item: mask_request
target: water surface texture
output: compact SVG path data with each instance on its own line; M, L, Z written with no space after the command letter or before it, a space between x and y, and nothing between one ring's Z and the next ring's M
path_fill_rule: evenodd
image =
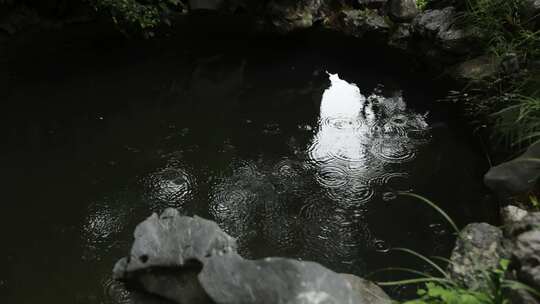
M397 190L423 194L436 201L461 223L481 216L473 208L480 205L482 189L477 180L484 162L445 106L435 102L438 93L425 78L411 75L406 60L389 60L340 39L312 34L303 37L258 39L221 37L149 42L116 42L106 49L102 41L91 38L80 44L62 40L48 50L11 55L10 87L5 95L4 146L1 156L3 193L1 230L2 234L0 297L2 303L118 303L112 295L117 286L110 280L113 263L128 252L136 224L152 213L171 206L186 215L197 215L217 221L223 229L239 240L241 254L249 258L280 256L316 261L336 271L363 275L388 266L411 266L409 260L388 251L392 247L408 247L428 255L448 255L452 236L442 218L420 202L394 195Z

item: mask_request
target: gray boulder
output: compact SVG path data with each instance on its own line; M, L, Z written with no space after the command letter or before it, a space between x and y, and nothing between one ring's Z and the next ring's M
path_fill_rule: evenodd
M409 50L409 46L411 38L411 25L407 23L399 23L393 30L389 37L388 44L392 47L403 50Z
M323 7L326 1L322 0L304 0L296 1L272 0L267 5L264 13L268 22L275 31L285 33L300 29L304 29L313 26L314 22L324 19Z
M517 239L517 237L523 233L531 231L540 229L540 212L526 212L528 213L519 220L520 221L515 221L509 224L508 229L504 232L506 232L508 237L512 239Z
M418 15L412 22L415 34L421 38L426 39L431 41L433 45L443 50L448 53L456 55L463 55L477 52L481 35L478 29L471 27L463 27L458 21L459 16L454 7L447 7L443 9L428 10Z
M501 69L506 75L510 75L518 73L520 71L520 67L519 56L515 53L511 52L503 55L500 63Z
M121 259L115 266L113 272L114 278L125 282L141 291L178 304L215 304L234 304L239 303L268 304L279 303L302 304L321 303L332 304L387 303L388 298L381 289L373 284L356 277L338 274L314 262L303 262L291 259L279 258L268 258L254 261L244 259L236 253L236 242L213 222L196 217L180 216L176 210L168 209L161 216L153 215L137 226L135 233L135 241L128 258ZM373 298L380 302L372 302Z
M316 263L310 262L302 262L290 259L280 258L270 258L254 261L245 260L236 254L225 254L207 260L199 277L204 289L216 303L230 304L241 303L265 304L282 303L313 304L317 303L354 304L363 303L357 294L353 290L349 282L338 274L331 271Z
M451 69L451 75L454 80L463 85L482 86L492 81L499 73L499 60L495 56L483 55L460 63Z
M540 290L540 226L538 228L521 234L516 238L514 246L513 257L516 262L518 268L518 278L523 282L539 290Z
M539 177L540 179L540 142L537 142L529 147L527 151L517 158L508 162L503 163L490 169L484 176L484 181L485 185L502 198L508 198L514 196L523 195L537 188Z
M431 39L436 38L439 33L448 29L451 25L455 16L455 9L451 7L446 8L441 10L438 9L434 10L427 10L416 17L412 22L415 33L422 37Z
M189 0L189 5L190 9L195 10L201 9L212 10L217 10L222 8L224 4L225 0Z
M384 6L388 1L389 0L356 0L360 7L365 8L380 8Z
M390 0L389 5L389 9L388 14L391 19L396 22L408 22L412 20L417 16L419 12L418 8L416 4L416 0Z
M340 19L340 26L342 31L347 34L356 37L362 37L368 34L382 37L387 35L390 29L390 26L386 20L374 10L368 9L362 10L346 10L341 12Z
M236 251L236 240L231 237L221 230L216 223L197 217L190 217L180 216L176 209L166 209L159 217L155 213L137 226L134 234L135 240L131 250L130 257L120 260L114 268L114 277L118 279L124 278L131 273L154 267L183 267L193 261L202 261L218 252L222 253Z
M510 227L515 224L520 222L523 218L528 215L527 211L515 206L511 205L504 207L501 210L501 217L503 224L504 222L505 227Z
M448 7L453 7L459 10L464 9L466 8L469 0L431 0L427 2L426 8L431 9L440 9Z
M349 274L341 274L349 283L352 287L353 291L361 296L360 297L363 301L360 303L373 304L389 304L393 303L392 299L378 286L372 282L361 278L357 276Z
M537 290L540 290L540 212L533 212L526 215L515 221L509 222L506 228L506 232L512 243L512 256L509 275L511 279L519 281ZM540 302L532 294L525 290L520 289L518 290L511 290L509 295L513 303L520 304L531 304Z
M461 232L452 253L448 270L453 279L473 290L481 290L489 288L485 279L485 272L498 268L500 260L509 256L503 242L503 232L498 228L485 223L473 223L466 226Z

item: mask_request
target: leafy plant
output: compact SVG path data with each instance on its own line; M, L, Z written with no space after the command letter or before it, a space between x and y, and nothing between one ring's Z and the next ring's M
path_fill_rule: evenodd
M161 24L170 24L170 17L174 12L183 10L185 6L181 0L151 0L147 1L139 0L90 0L96 10L108 12L115 23L119 25L122 30L126 28L134 28L140 30L153 36L152 30Z
M468 92L464 100L466 104L466 111L479 118L481 126L487 122L495 129L495 138L504 140L504 144L514 147L523 147L540 138L540 93L538 89L540 82L539 75L522 73L517 75L505 76L492 80L492 84L481 92ZM523 15L523 0L468 0L468 8L463 17L462 22L481 31L486 51L496 57L502 63L508 55L512 54L520 65L540 57L540 31L535 29L531 24L531 17Z
M416 4L419 9L423 11L426 7L428 3L429 0L416 0Z
M476 290L470 289L461 282L456 280L441 266L435 261L438 260L450 264L453 262L443 257L432 257L430 258L412 250L404 248L394 248L390 250L408 254L415 257L430 266L437 275L432 274L408 268L400 267L385 268L376 272L391 271L398 271L415 275L413 278L389 282L377 282L382 286L389 286L415 284L425 284L417 292L418 298L404 302L404 304L510 304L506 291L510 289L519 290L524 290L536 296L540 296L540 291L534 289L526 285L516 281L506 279L506 275L510 261L502 258L497 268L490 271L485 271L480 278L486 284L481 284L482 287ZM459 232L457 227L453 220L439 207L428 199L416 194L400 192L399 194L416 198L420 201L430 206L443 216L454 229Z

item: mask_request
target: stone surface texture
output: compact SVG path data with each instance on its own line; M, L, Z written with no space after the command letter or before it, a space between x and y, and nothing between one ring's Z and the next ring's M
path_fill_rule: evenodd
M500 260L508 257L507 250L504 245L502 231L498 228L485 223L473 223L466 226L461 232L451 256L451 262L449 265L449 271L452 278L465 286L474 290L482 290L488 288L485 278L485 272L493 270L499 267Z
M113 275L116 279L138 287L139 292L155 295L172 303L183 304L187 303L200 304L212 303L225 304L248 303L267 304L279 303L302 304L330 304L391 303L387 295L374 284L351 275L338 274L316 263L283 258L268 258L260 260L246 260L236 253L236 241L220 229L214 222L195 217L180 216L175 209L168 209L160 216L154 214L137 226L135 233L135 240L128 258L123 258L114 266Z
M517 158L513 160L503 163L491 168L484 177L484 184L501 198L507 198L515 196L525 195L529 192L538 189L538 181L540 177L540 141L529 147L527 151Z

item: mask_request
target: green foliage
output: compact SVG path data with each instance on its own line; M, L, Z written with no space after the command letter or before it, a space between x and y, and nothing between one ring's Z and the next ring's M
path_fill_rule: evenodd
M476 292L465 289L448 287L434 283L427 283L424 289L418 290L419 299L408 301L404 303L409 304L491 304L490 298L487 294L480 292Z
M387 271L399 271L405 273L412 274L416 277L397 281L385 282L377 282L378 285L385 286L389 286L415 284L425 284L417 292L418 298L404 302L404 304L509 304L508 294L507 290L524 290L533 295L540 297L540 291L519 282L506 279L510 261L502 258L497 268L482 272L475 279L480 282L479 287L473 290L464 285L463 281L455 280L452 275L436 262L437 259L450 265L452 261L448 259L440 257L432 257L430 258L412 250L404 248L394 248L390 250L408 254L420 260L431 267L439 275L435 276L429 273L408 268L398 267L385 268L375 272L376 273ZM414 197L433 208L447 220L454 229L458 229L453 220L439 207L428 199L416 194L408 193L400 193L398 194ZM538 203L535 197L531 197L531 201Z
M490 272L485 274L485 279L488 287L481 290L471 290L454 282L450 284L446 283L432 282L426 283L424 288L418 290L418 294L419 298L405 302L405 304L508 304L509 302L504 292L505 288L517 288L514 283L505 279L506 272L510 261L504 259L500 261L498 268Z
M535 57L540 55L540 31L534 30L531 24L531 18L523 15L523 0L468 0L468 9L464 16L464 20L467 24L472 25L479 29L482 33L486 44L489 50L496 55L501 56L510 52L517 53L523 58Z
M500 134L501 133L506 142L513 146L525 146L539 139L540 139L540 96L536 95L529 96L518 94L512 94L508 100L507 104L500 110L492 114L492 116L495 120L495 126Z
M429 0L416 0L416 4L419 9L423 11L426 7L428 3Z
M479 91L466 89L458 99L464 101L466 111L478 127L488 125L494 130L493 137L497 142L513 149L518 148L524 148L534 141L540 139L540 78L538 71L529 71L523 68L520 73L509 75L501 74L498 78L492 79L491 84ZM468 10L463 15L462 22L479 30L485 47L485 52L494 56L500 62L504 62L508 55L514 56L522 67L531 61L540 59L540 32L534 24L534 17L528 16L523 7L523 0L468 0Z
M169 18L174 12L182 10L185 7L181 0L150 0L146 1L140 0L91 0L92 3L96 10L108 12L111 16L115 23L119 25L121 29L130 28L134 28L150 34L151 35L154 28L163 23L170 24Z

